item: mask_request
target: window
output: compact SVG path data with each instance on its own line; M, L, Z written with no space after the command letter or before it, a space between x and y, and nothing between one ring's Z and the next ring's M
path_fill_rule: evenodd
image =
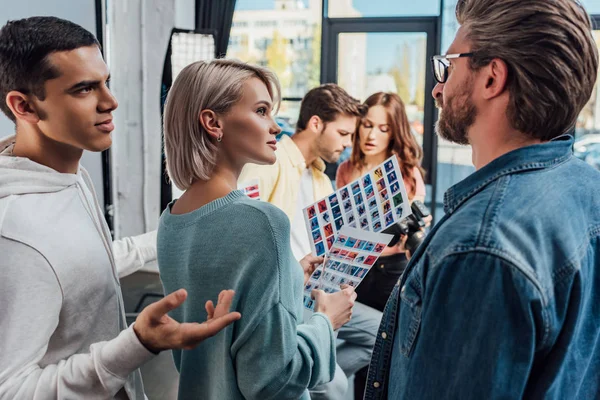
M284 98L302 98L308 90L320 84L320 62L322 5L320 1L276 0L269 2L259 2L248 0L237 0L230 37L241 35L242 28L235 22L246 21L248 25L259 29L252 30L251 39L247 46L229 46L227 56L248 62L268 67L276 73L282 85L282 94Z
M349 18L372 17L399 17L422 16L435 16L439 15L440 9L440 0L422 0L416 2L412 0L334 0L329 2L328 16L331 18Z

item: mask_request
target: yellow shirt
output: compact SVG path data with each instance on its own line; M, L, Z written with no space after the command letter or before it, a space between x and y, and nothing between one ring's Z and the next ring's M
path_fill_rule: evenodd
M259 190L261 200L267 201L284 211L292 223L296 212L298 194L302 173L307 166L304 158L300 150L289 136L284 135L278 143L278 148L276 152L277 160L273 165L266 165L246 164L239 178L240 183L255 179L259 179ZM334 192L332 184L329 178L325 173L325 162L319 158L309 167L312 171L314 202Z

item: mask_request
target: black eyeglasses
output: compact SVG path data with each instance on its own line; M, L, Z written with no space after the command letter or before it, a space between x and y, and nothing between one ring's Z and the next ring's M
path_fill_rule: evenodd
M448 70L449 64L447 60L450 59L455 59L465 57L470 57L474 55L474 53L460 53L454 54L438 55L431 58L434 77L438 83L443 84L447 82L448 76Z

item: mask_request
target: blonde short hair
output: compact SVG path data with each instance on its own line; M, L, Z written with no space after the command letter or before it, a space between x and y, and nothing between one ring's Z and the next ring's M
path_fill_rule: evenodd
M275 112L278 110L280 102L280 84L275 74L268 69L229 59L218 59L210 62L198 61L187 66L179 73L168 94L164 112L164 139L167 171L172 182L181 190L187 190L195 180L209 180L217 160L217 143L205 130L198 119L202 110L211 110L218 114L227 113L242 97L243 85L246 80L255 77L264 82L273 101Z

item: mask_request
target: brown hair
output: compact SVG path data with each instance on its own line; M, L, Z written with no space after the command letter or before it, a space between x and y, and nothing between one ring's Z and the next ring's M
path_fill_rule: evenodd
M422 150L413 136L406 112L404 103L398 95L394 93L377 92L369 97L363 104L368 108L380 105L386 109L387 115L387 121L391 131L391 137L388 147L388 157L394 154L398 157L401 170L403 177L408 177L411 183L407 189L409 196L414 198L417 183L413 171L416 166L424 178L425 172L420 165L422 157ZM360 148L360 138L358 130L363 121L359 121L353 140L353 147L350 161L354 166L363 167L365 163L364 154Z
M470 60L471 69L477 70L487 65L495 58L501 59L508 65L509 73L507 85L510 95L507 116L514 129L541 140L550 140L564 133L574 126L580 112L590 98L598 71L598 51L593 38L590 18L578 0L459 0L456 7L457 20L466 31L466 37L470 41L474 55Z
M300 113L296 128L296 132L305 130L311 117L316 115L326 124L333 121L340 115L347 115L361 118L365 114L365 109L358 100L354 98L338 85L329 83L317 87L310 90L304 97L301 102Z

